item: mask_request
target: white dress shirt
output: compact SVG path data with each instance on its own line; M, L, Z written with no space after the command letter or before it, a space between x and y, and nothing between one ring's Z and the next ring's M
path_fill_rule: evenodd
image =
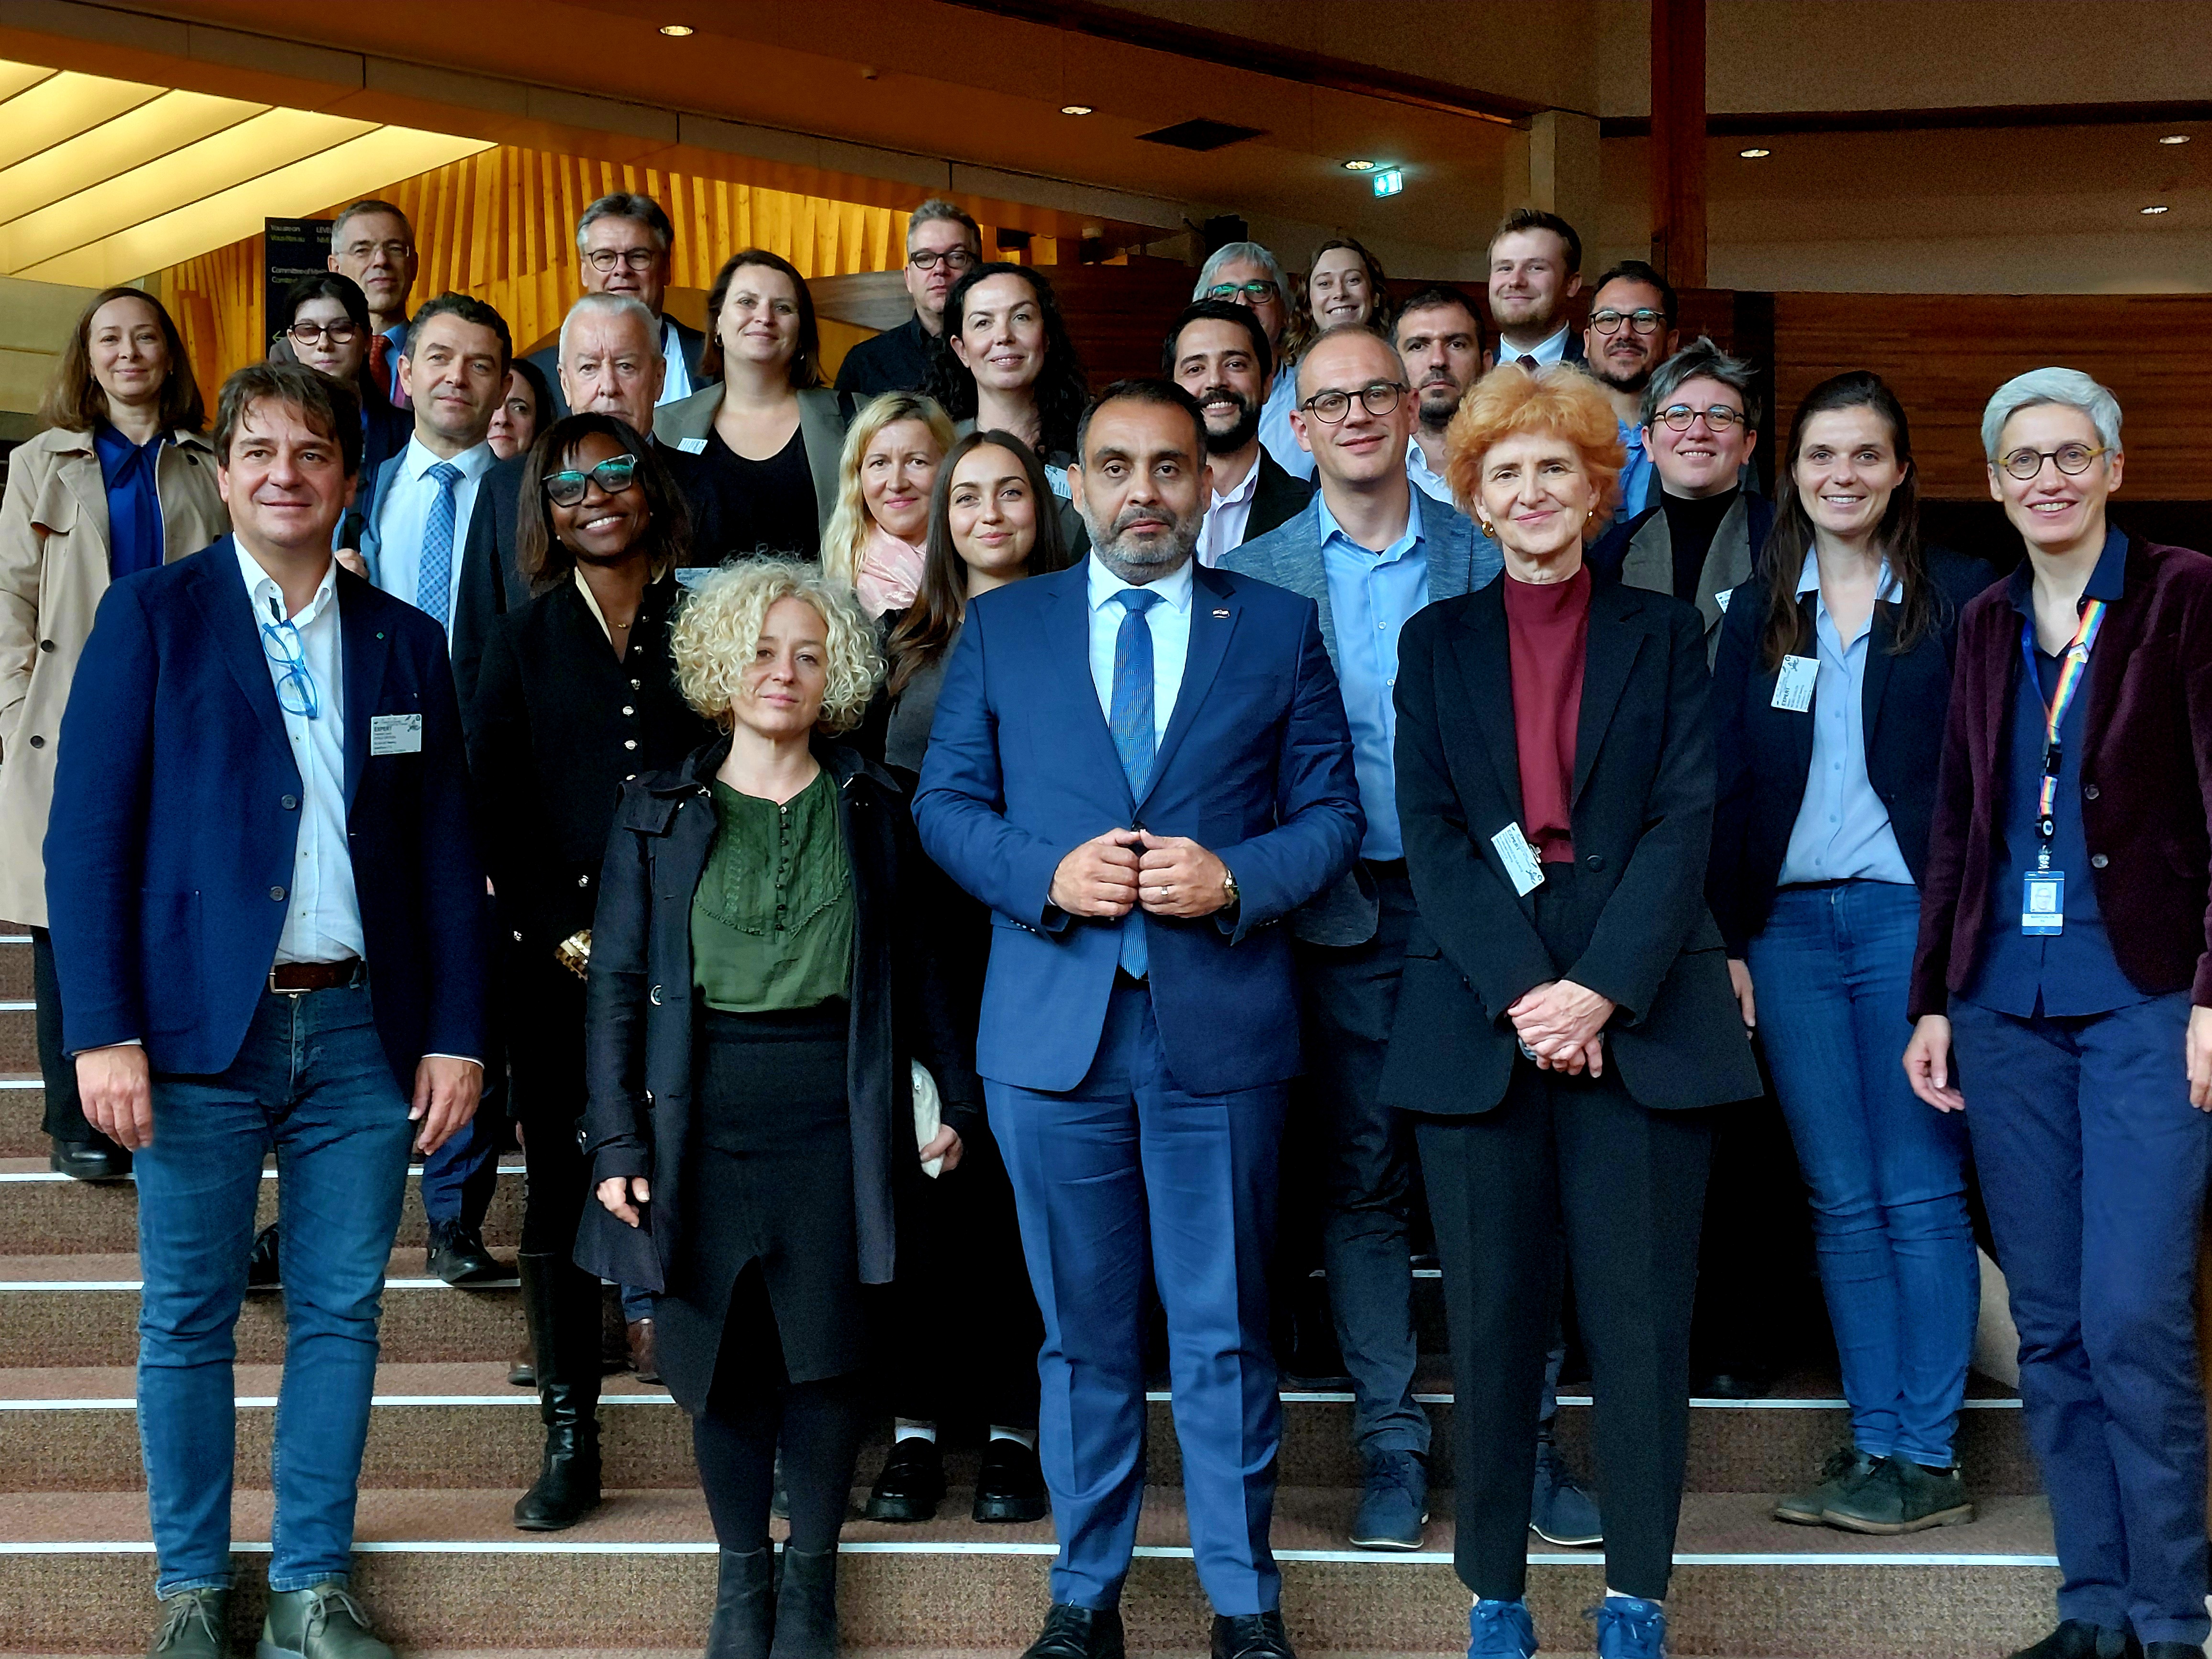
M1536 366L1555 364L1563 360L1571 329L1569 325L1562 324L1557 331L1530 350L1524 352L1515 347L1501 335L1498 339L1495 356L1496 364L1500 366L1525 357Z
M661 326L661 338L665 370L663 386L656 401L656 406L678 401L690 395L696 389L692 384L682 341L673 320L664 316Z
M289 746L301 780L298 832L286 914L274 960L276 963L338 962L365 956L365 945L346 824L345 757L342 641L333 559L310 603L287 620L283 590L241 544L234 544L264 659L275 685ZM281 636L296 635L306 666L304 683L312 685L313 716L295 711L304 705L302 677L288 672L289 653L270 630Z
M1315 471L1312 455L1301 446L1289 418L1297 400L1295 368L1285 368L1277 378L1262 408L1259 432L1262 445L1279 464L1297 479L1310 480Z
M439 485L428 474L444 459L425 447L416 436L391 464L398 472L383 489L376 507L379 550L373 574L377 586L410 605L416 604L424 536ZM479 481L497 459L487 441L450 459L462 474L453 489L454 522L446 623L449 641L460 580L463 552Z
M1409 477L1417 488L1431 498L1448 506L1457 507L1449 485L1443 475L1432 470L1420 445L1416 440L1408 439L1406 454L1406 468Z
M1194 584L1191 564L1187 560L1176 572L1149 585L1164 600L1144 613L1152 637L1154 679L1154 733L1156 748L1164 739L1184 673L1188 652ZM1129 613L1112 595L1133 586L1107 568L1094 551L1087 559L1089 613L1088 644L1091 671L1102 709L1110 726L1116 642L1123 618Z
M1223 555L1244 543L1251 507L1261 468L1257 453L1243 480L1226 494L1212 494L1202 526L1197 556L1200 562L1209 568L1218 566Z

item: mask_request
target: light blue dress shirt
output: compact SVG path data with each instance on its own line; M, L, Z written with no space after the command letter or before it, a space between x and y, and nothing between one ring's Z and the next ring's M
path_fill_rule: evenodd
M1497 342L1495 361L1498 366L1524 359L1539 367L1555 364L1564 360L1571 326L1563 323L1557 331L1528 352L1520 351L1501 336Z
M1853 640L1845 643L1820 594L1817 555L1808 550L1797 586L1797 594L1814 594L1818 660L1813 705L1806 717L1813 721L1812 751L1805 791L1778 880L1783 884L1861 879L1912 885L1886 808L1871 784L1867 765L1863 716L1863 685L1870 648L1871 617ZM1902 601L1902 589L1885 560L1878 575L1877 599L1892 605Z
M1264 447L1284 469L1300 480L1310 480L1316 469L1312 455L1301 446L1290 419L1297 401L1296 369L1286 368L1276 379L1261 410L1258 434Z
M1626 460L1620 476L1621 503L1614 521L1624 523L1643 511L1650 504L1651 483L1656 473L1656 464L1644 446L1641 425L1619 421L1620 437L1626 452Z
M298 832L284 922L274 959L277 963L337 962L366 955L346 824L345 760L342 641L333 559L310 603L287 620L283 590L241 544L234 544L264 658L275 685L287 740L301 785ZM264 630L270 627L296 636L313 695L314 716L296 711L303 702L297 676L289 676L286 648Z
M1191 562L1187 562L1174 573L1149 585L1164 600L1145 613L1153 645L1155 747L1164 740L1188 660L1194 585ZM1115 647L1126 609L1111 597L1122 589L1133 586L1107 568L1094 551L1087 560L1089 615L1088 638L1089 665L1103 714L1110 724Z
M1400 633L1405 623L1429 602L1427 556L1418 498L1409 489L1407 520L1404 531L1380 554L1361 546L1345 533L1321 495L1315 496L1322 555L1337 647L1336 672L1352 739L1355 773L1368 825L1360 855L1368 860L1393 860L1405 856L1395 801L1395 683L1398 674Z
M382 489L376 508L380 550L373 574L377 586L410 605L416 604L425 529L440 485L427 475L444 459L423 446L419 438L411 436L405 449L390 463L398 472ZM463 476L453 489L454 530L445 625L450 640L462 569L464 547L479 481L497 459L487 441L450 459Z
M1407 446L1406 465L1409 478L1424 494L1445 505L1457 508L1449 484L1443 475L1432 470L1419 442L1409 439Z
M662 343L665 368L664 383L656 402L656 406L678 401L690 395L696 389L692 384L681 337L672 319L664 317L662 326Z

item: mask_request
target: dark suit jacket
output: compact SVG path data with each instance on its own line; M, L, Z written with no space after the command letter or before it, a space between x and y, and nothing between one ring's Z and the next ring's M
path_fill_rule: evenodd
M46 852L52 933L65 998L65 1044L71 1052L141 1038L157 1073L220 1073L235 1060L264 990L285 920L299 829L301 783L230 536L187 559L118 580L104 596L71 692ZM425 1053L484 1056L483 878L469 809L460 726L441 630L421 612L341 569L336 577L342 640L349 833L377 1025L395 1079L411 1096L416 1064ZM370 755L370 720L380 714L421 716L419 753Z
M1262 446L1258 460L1259 476L1248 515L1243 544L1248 544L1282 526L1304 511L1316 493L1312 485L1285 470Z
M553 406L551 414L540 419L540 431L552 420L563 417L572 412L566 403L560 384L558 334L552 342L528 356L526 360L539 368L550 390ZM703 333L675 319L669 319L678 337L693 391L718 381L715 377L703 375L701 362L705 340Z
M1133 826L1194 839L1225 862L1241 889L1239 908L1197 920L1144 917L1159 1036L1178 1081L1194 1093L1217 1093L1282 1082L1298 1071L1297 1011L1289 941L1276 922L1349 869L1364 831L1345 715L1310 600L1226 571L1194 568L1189 647L1184 678L1141 799L1133 799L1090 672L1088 562L988 592L973 601L945 673L915 811L925 851L955 882L995 912L977 1054L983 1076L1027 1088L1062 1091L1079 1084L1096 1054L1117 968L1121 923L1070 917L1049 902L1049 885L1064 854L1109 828Z
M1813 754L1814 710L1798 714L1771 706L1778 675L1762 665L1759 641L1765 610L1760 584L1750 584L1729 607L1721 627L1713 688L1719 792L1706 893L1730 955L1739 958L1765 924L1802 802ZM1995 574L1985 562L1929 549L1929 574L1942 598L1936 623L1907 653L1893 653L1898 611L1886 602L1875 605L1861 701L1869 781L1887 810L1903 859L1916 884L1923 882L1947 714L1960 607L1989 585ZM1799 602L1810 628L1814 609L1810 595Z
M2196 1006L2212 1006L2212 915L2208 915L2208 889L2212 889L2212 561L2195 551L2128 538L2122 597L2112 604L2090 659L2081 756L2066 756L2061 787L2081 790L2083 825L2098 902L2118 966L2146 995L2191 990ZM1910 1013L1942 1013L1975 972L1990 915L1990 884L2003 817L2008 726L2023 657L2013 593L2033 578L2026 563L2008 580L1989 588L1966 607L1959 625L1955 674L1930 834Z
M1568 977L1619 1005L1605 1030L1608 1060L1633 1099L1650 1108L1697 1108L1757 1097L1760 1083L1727 975L1721 939L1702 896L1714 795L1704 632L1696 610L1681 601L1604 582L1592 586L1572 792L1572 839L1583 879L1600 882L1607 896L1580 959L1554 962L1534 927L1534 895L1516 896L1490 839L1522 817L1503 578L1473 593L1419 611L1401 632L1397 761L1400 816L1419 916L1410 938L1394 1035L1380 1085L1381 1102L1408 1110L1457 1115L1486 1112L1504 1098L1518 1049L1506 1009L1543 981Z

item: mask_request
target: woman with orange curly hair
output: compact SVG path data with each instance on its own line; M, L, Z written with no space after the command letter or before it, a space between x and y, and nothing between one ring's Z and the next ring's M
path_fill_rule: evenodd
M1527 1657L1537 1642L1523 1595L1538 1401L1565 1261L1570 1261L1598 1401L1593 1438L1605 1501L1607 1594L1597 1613L1596 1651L1606 1659L1660 1659L1686 1437L1689 1326L1711 1134L1704 1109L1758 1095L1759 1080L1703 887L1715 793L1702 622L1695 609L1670 597L1593 580L1583 560L1586 538L1607 519L1624 457L1611 409L1596 386L1572 366L1494 370L1465 399L1447 434L1447 478L1503 548L1503 575L1473 594L1430 605L1404 627L1396 690L1398 808L1418 906L1382 1097L1416 1115L1416 1136L1442 1258L1457 1402L1457 1570L1474 1594L1469 1655Z

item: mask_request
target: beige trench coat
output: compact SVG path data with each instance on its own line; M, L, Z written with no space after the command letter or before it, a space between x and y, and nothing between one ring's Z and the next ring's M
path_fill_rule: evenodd
M42 848L52 799L60 724L76 667L100 599L109 584L108 513L105 487L91 433L53 428L14 450L0 506L0 920L43 927L47 920ZM214 452L205 437L178 431L157 458L156 481L165 529L165 557L171 562L198 551L228 532L229 521L216 484Z

